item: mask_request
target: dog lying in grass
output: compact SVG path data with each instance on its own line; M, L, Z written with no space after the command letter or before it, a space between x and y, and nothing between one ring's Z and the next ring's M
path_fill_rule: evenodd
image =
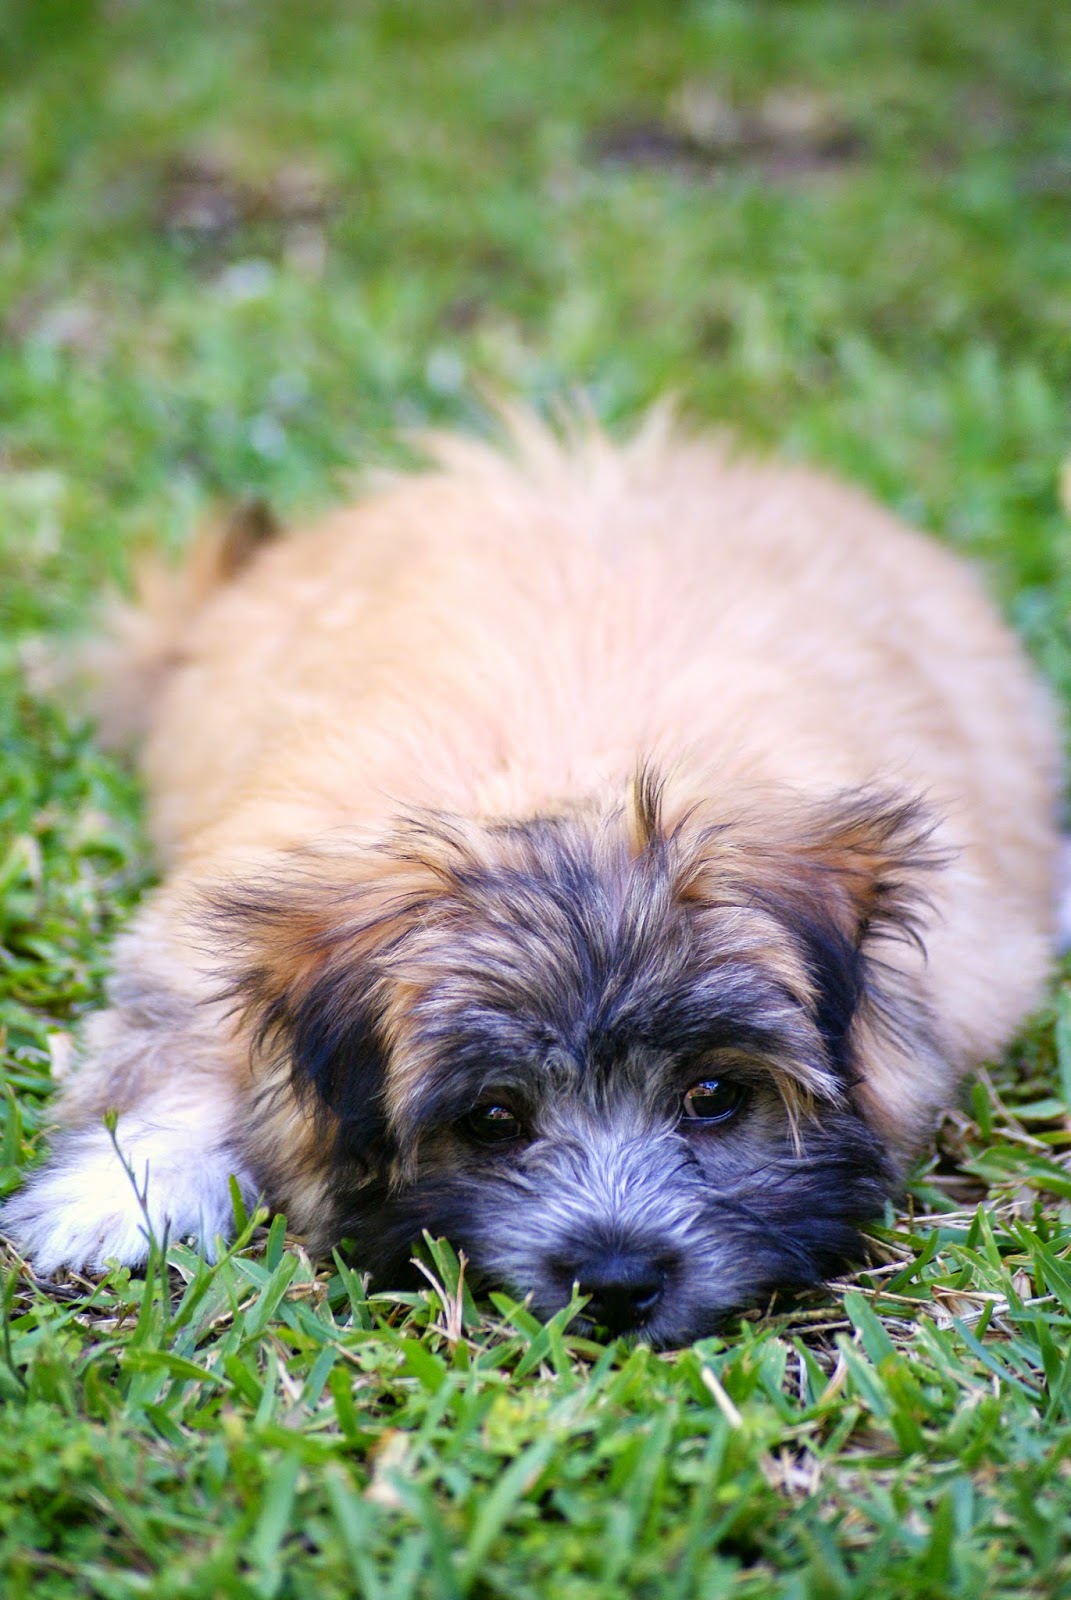
M857 1225L878 1213L970 1065L1001 1050L1040 995L1053 952L1058 762L1054 712L1022 654L962 563L853 491L804 469L739 461L654 419L624 448L585 428L564 444L521 416L504 452L460 437L431 440L428 470L381 484L359 504L284 538L242 519L200 542L182 572L149 571L101 652L101 714L115 736L140 735L164 880L117 945L110 1008L91 1019L51 1160L3 1210L0 1225L41 1271L145 1260L148 1230L211 1243L232 1228L231 1174L248 1204L261 1195L321 1252L344 1239L379 1284L399 1279L423 1230L450 1236L478 1273L551 1314L580 1286L587 1323L677 1346L780 1288L812 1284L858 1252Z

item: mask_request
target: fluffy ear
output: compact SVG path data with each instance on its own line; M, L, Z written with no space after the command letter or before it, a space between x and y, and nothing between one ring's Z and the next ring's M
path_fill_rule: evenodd
M839 794L822 801L795 801L777 793L749 800L746 810L713 825L696 809L680 829L692 837L681 853L678 893L712 912L717 923L723 908L736 907L736 916L756 919L755 935L767 953L762 959L784 989L804 1002L821 1037L826 1063L843 1092L867 1074L866 1052L880 1034L884 1048L898 1038L906 1048L924 1052L928 1026L923 985L909 974L922 965L927 879L944 858L931 842L935 823L920 800L868 790ZM914 948L896 956L895 942Z
M858 947L878 939L903 939L919 944L929 903L926 890L928 875L947 861L947 854L933 844L936 821L922 800L869 791L856 791L837 796L802 819L800 833L791 854L795 863L783 862L786 879L800 891L822 902L842 933Z
M394 1152L388 1117L388 1063L407 1014L408 980L398 973L398 958L417 931L450 914L454 898L488 846L487 831L433 812L402 819L387 840L341 839L291 855L274 875L212 896L212 916L224 950L230 976L226 992L246 1022L266 1093L285 1086L307 1108L340 1157L359 1167L367 1157L378 1163Z
M314 1112L323 1133L332 1137L337 1155L358 1164L374 1149L380 1156L390 1147L384 1094L389 1050L387 958L409 932L438 885L423 863L378 850L357 849L304 855L284 874L215 895L214 921L226 948L230 978L227 991L247 1023L262 1072L273 1084L287 1083L297 1098Z
M935 1035L925 984L925 941L929 879L950 857L933 842L936 820L920 800L864 791L838 796L803 819L792 845L786 841L766 865L775 869L767 882L768 901L803 950L813 985L813 1012L833 1068L866 1117L894 1148L909 1152L921 1134L919 1103L932 1101L934 1087L948 1079L947 1067Z

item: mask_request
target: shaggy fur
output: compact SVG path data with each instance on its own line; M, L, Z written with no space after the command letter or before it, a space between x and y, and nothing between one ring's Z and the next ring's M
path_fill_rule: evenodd
M1018 650L962 564L855 493L804 470L734 461L719 446L674 438L657 418L625 449L588 430L565 444L519 417L508 454L457 438L432 441L433 468L378 489L308 532L279 539L258 513L204 539L183 573L143 575L140 606L114 618L110 645L95 653L105 723L116 737L142 731L154 829L167 876L117 947L111 1006L87 1028L84 1063L59 1103L64 1132L50 1162L2 1212L2 1227L42 1270L145 1258L146 1214L100 1120L111 1107L152 1228L211 1242L229 1227L228 1181L284 1210L317 1251L351 1237L358 1263L384 1282L400 1277L422 1228L449 1234L478 1270L552 1313L579 1283L591 1322L673 1345L715 1327L727 1312L828 1273L857 1249L856 1226L879 1209L969 1065L1000 1050L1040 992L1052 952L1058 767L1052 710Z

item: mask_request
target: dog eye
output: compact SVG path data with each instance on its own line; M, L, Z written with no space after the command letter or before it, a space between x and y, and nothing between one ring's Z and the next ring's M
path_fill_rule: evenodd
M745 1090L739 1083L709 1078L694 1085L684 1094L682 1102L682 1120L711 1124L726 1121L738 1110L745 1097Z
M475 1139L485 1144L502 1143L516 1140L522 1137L524 1129L520 1119L506 1106L499 1104L486 1104L477 1107L463 1119L463 1127Z

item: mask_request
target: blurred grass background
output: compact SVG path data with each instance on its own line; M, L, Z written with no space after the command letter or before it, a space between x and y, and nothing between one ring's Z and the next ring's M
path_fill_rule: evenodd
M180 545L209 504L255 491L296 516L346 494L349 468L398 456L397 432L431 421L483 429L482 385L541 404L580 389L613 429L670 389L688 417L838 470L978 561L1064 701L1071 696L1071 537L1058 493L1071 373L1071 11L1048 0L686 0L411 0L34 0L0 0L0 1015L6 1077L0 1179L7 1188L45 1146L50 1066L63 1067L77 1016L99 999L107 938L149 879L135 782L91 738L22 689L17 660L29 636L74 627L143 541ZM670 1360L585 1346L501 1303L462 1312L448 1252L435 1265L442 1292L369 1303L351 1274L319 1271L274 1230L210 1270L176 1247L151 1279L39 1285L13 1259L5 1281L0 1384L0 1564L6 1595L313 1596L967 1596L1071 1593L1071 1175L1071 1008L1059 994L1010 1058L982 1079L916 1183L912 1211L875 1235L875 1263L838 1292Z

